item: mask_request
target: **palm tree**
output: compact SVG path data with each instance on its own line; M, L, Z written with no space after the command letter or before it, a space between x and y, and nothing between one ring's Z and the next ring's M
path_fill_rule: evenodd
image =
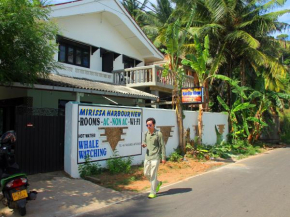
M139 27L143 27L144 25L146 14L145 10L146 6L147 5L149 0L144 0L143 3L139 1L133 0L122 0L122 4L130 14L135 21L141 26Z
M281 34L277 36L277 39L281 41L284 41L284 49L286 49L286 39L290 36L286 34ZM284 59L283 56L284 58L283 53L283 49L282 52L282 57L281 55L282 61L282 65L284 63Z
M184 72L182 67L180 61L179 57L183 54L184 44L186 38L184 32L191 26L193 12L191 12L191 15L185 28L186 29L182 29L179 20L178 20L173 23L168 25L165 36L165 44L167 49L166 52L169 58L169 63L167 68L168 68L175 78L174 84L174 88L172 92L172 104L176 106L176 113L178 126L179 142L179 146L183 154L185 154L184 129L183 131L183 118L180 94L180 90L182 86Z
M158 20L161 24L163 24L167 23L173 11L173 8L170 1L168 0L157 0L157 5L150 3L155 12L155 14Z
M186 59L182 59L182 64L189 66L196 72L197 77L199 85L199 86L204 87L206 88L205 93L205 105L207 105L208 97L209 97L208 90L208 79L210 76L210 71L208 67L208 63L210 59L209 54L209 40L207 35L204 40L204 45L202 46L196 35L194 38L194 43L196 51L195 54L186 55ZM207 107L202 104L199 105L198 127L199 136L198 141L199 139L199 144L202 144L202 140L203 112L204 108Z
M170 0L157 0L157 4L150 3L152 11L148 11L147 13L146 20L146 24L144 25L143 30L146 34L153 42L156 47L160 48L165 45L161 42L165 42L165 34L167 25L174 22L176 20L172 18L172 13L174 10L171 4Z
M255 77L256 73L260 73L262 68L266 79L268 79L267 83L267 88L271 88L279 91L281 88L281 80L286 74L286 68L278 62L276 53L267 53L275 44L268 34L277 30L279 31L288 26L289 24L278 22L278 17L290 12L290 10L285 10L274 12L268 12L272 7L283 4L282 1L274 0L264 3L259 1L253 0L244 1L240 0L173 0L177 5L177 12L181 10L185 11L191 4L195 11L193 24L189 32L196 34L203 39L205 35L209 35L210 40L211 56L220 58L220 62L216 62L217 67L213 67L215 73L218 71L231 77L236 77L240 78L242 85L245 85L249 79ZM188 15L184 13L185 18Z

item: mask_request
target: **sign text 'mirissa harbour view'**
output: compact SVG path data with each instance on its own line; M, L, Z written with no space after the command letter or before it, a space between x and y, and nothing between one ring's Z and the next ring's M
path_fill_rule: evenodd
M88 156L93 161L106 160L113 156L116 151L120 157L139 155L141 154L141 121L142 113L141 109L137 108L107 107L97 106L79 105L78 120L78 163L83 163Z

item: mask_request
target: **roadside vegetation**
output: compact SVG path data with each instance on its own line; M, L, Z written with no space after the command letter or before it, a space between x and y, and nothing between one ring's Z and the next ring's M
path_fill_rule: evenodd
M290 132L289 134L290 130L290 110L288 109L286 110L280 115L281 121L281 133L280 131L281 139L282 141L288 144L290 144Z
M147 35L154 43L164 53L168 60L163 75L173 74L176 79L174 89L172 93L173 99L172 103L176 111L179 134L179 147L181 154L185 156L187 143L183 141L184 133L182 122L182 112L188 108L180 103L180 90L183 85L184 75L189 74L195 78L194 84L205 87L204 103L195 108L199 110L198 127L198 143L202 145L202 115L203 111L224 112L229 115L230 133L227 142L233 146L254 147L261 137L270 139L276 132L286 139L285 129L273 127L279 125L278 121L283 119L282 127L287 127L287 122L289 103L289 64L290 50L289 35L281 34L275 38L270 35L274 32L279 32L290 27L288 23L279 22L278 17L290 13L289 9L279 11L279 7L284 5L285 1L258 1L251 0L246 2L239 0L230 1L208 0L158 0L156 5L150 3L146 0L142 1L123 1L123 4L129 12L134 16L136 21Z
M169 156L169 160L175 162L180 162L184 160L189 158L194 159L199 161L216 160L223 160L230 159L233 161L247 157L251 155L255 155L264 151L265 149L265 144L263 147L262 143L258 145L252 145L243 140L239 140L232 144L225 142L211 146L213 145L201 145L203 144L191 145L189 142L186 147L186 153L184 157L181 152L177 149Z

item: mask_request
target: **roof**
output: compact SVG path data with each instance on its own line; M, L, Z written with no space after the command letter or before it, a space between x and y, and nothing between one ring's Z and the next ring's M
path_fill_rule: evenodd
M144 92L139 90L124 86L93 81L75 78L62 76L54 74L49 74L48 78L44 79L39 79L37 83L33 88L36 89L42 89L59 91L70 92L87 93L99 95L106 95L124 97L155 100L159 98L152 94ZM12 86L31 88L31 87L26 86L19 83L13 83L15 84Z
M146 62L150 62L162 60L164 57L162 53L158 50L146 35L119 1L120 0L100 0L96 1L86 0L79 0L75 1L72 1L60 4L52 5L50 6L52 10L50 16L51 18L62 19L66 17L82 15L98 13L101 13L103 18L105 18L111 25L111 27L121 34L124 38L127 41L134 47L135 47L138 51L143 57ZM102 47L102 45L98 44L93 45L97 47ZM89 43L91 44L96 43L91 41ZM78 38L71 38L75 40L78 40ZM109 47L108 47L108 49L114 49Z

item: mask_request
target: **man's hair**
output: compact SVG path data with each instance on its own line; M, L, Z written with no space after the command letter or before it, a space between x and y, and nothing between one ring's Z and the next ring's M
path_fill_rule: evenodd
M153 121L151 122L155 125L156 122L154 118L150 117L151 118L147 118L146 123L149 121Z

